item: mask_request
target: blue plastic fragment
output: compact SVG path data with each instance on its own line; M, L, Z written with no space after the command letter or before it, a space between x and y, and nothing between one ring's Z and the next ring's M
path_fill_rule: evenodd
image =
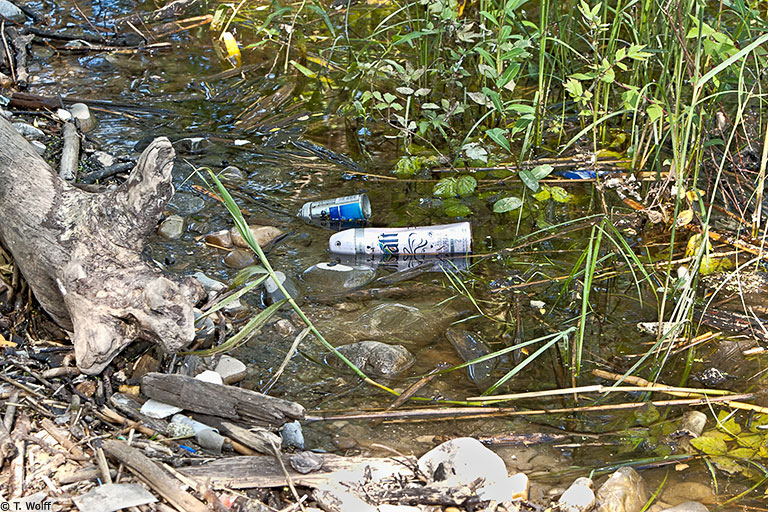
M196 450L188 446L184 445L179 445L181 448L187 451L192 454L196 454Z
M597 172L592 170L569 170L567 171L561 171L556 173L565 178L572 179L593 179L597 177ZM607 171L600 171L600 177L608 172Z

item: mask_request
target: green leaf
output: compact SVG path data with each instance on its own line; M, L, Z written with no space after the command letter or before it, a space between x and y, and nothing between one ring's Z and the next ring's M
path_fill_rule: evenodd
M464 217L468 216L472 214L472 210L467 205L463 204L460 200L453 198L449 198L444 200L443 205L443 211L447 216L454 217Z
M691 440L690 442L693 447L708 455L722 455L726 454L728 450L725 441L721 438L709 436L707 434Z
M509 152L511 152L511 148L510 143L506 136L508 132L506 129L498 128L487 129L485 133L491 138L491 139Z
M663 108L659 105L654 103L650 105L645 109L651 121L654 122L663 116L664 112Z
M544 185L540 185L541 189L536 193L533 194L534 199L540 202L542 202L550 199L552 195L550 191L550 187Z
M444 178L438 181L435 185L433 189L433 195L437 197L444 198L448 198L458 196L457 185L458 180L454 177L450 177L448 178Z
M713 464L720 470L730 474L734 474L743 472L746 468L737 462L729 457L721 456L715 456L710 459Z
M482 91L491 101L496 109L500 114L504 114L504 113L500 96L497 92L490 89L486 87L482 87Z
M250 281L254 276L268 274L268 271L263 266L259 265L251 265L244 268L237 273L233 280L233 286L237 287L242 285Z
M292 65L299 71L304 75L308 77L309 78L317 78L317 74L313 71L295 61L296 60L291 60L290 63Z
M403 156L397 162L393 171L398 178L407 178L412 176L422 168L424 164L423 158L418 156Z
M463 197L471 195L475 190L477 186L477 182L475 178L471 176L466 175L459 178L456 184L456 194Z
M574 196L568 192L563 188L558 186L553 186L550 190L552 199L559 203L569 203L574 201Z
M554 169L553 165L547 164L543 164L537 166L531 170L531 174L534 176L537 181L542 179L549 175Z
M518 197L512 196L500 199L494 204L493 209L494 213L504 213L515 210L522 207L523 201Z
M537 192L539 189L538 178L533 174L532 170L525 169L518 171L518 175L521 180L528 188L534 192Z

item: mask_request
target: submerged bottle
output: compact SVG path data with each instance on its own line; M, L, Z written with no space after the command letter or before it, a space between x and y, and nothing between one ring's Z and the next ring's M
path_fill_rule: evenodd
M363 228L349 229L332 235L329 244L330 252L338 254L366 254L398 256L403 255L456 254L471 253L472 247L471 227L469 221L451 224L431 226L394 228Z
M334 230L362 226L366 223L371 214L371 205L366 193L332 199L304 203L298 215L301 219L310 224Z

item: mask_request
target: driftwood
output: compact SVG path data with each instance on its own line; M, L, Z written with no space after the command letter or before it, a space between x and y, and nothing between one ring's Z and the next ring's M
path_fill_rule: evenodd
M247 422L251 425L272 426L279 426L289 421L304 418L304 408L299 404L237 387L206 382L182 375L169 375L157 373L149 373L143 377L141 385L142 393L149 397L165 403L177 406L189 411Z
M164 206L172 194L171 174L175 152L167 138L158 138L145 150L127 181L115 190L99 194L86 193L62 181L21 135L4 119L0 117L0 239L10 251L40 304L61 327L70 332L75 351L77 366L85 373L99 373L121 349L136 339L155 341L170 353L185 346L194 339L193 306L204 292L197 281L171 278L155 265L141 257L146 238L154 231Z
M209 508L202 502L190 494L182 490L179 482L172 478L155 463L138 450L121 441L107 440L103 446L105 452L121 463L158 493L179 509L188 512L208 512Z
M78 169L80 148L80 139L76 128L73 122L66 122L62 130L63 138L63 146L62 150L59 174L60 178L66 181L70 181L74 180Z
M184 475L212 487L221 487L237 489L279 487L287 485L286 475L275 456L241 456L215 460L203 465L185 467L178 470ZM411 468L416 466L416 459L412 457L395 459L391 458L363 457L347 457L331 454L316 453L315 455L323 461L321 469L304 475L292 469L289 455L282 455L283 464L294 485L316 487L340 476L348 476L350 471L360 471L361 477L366 466L376 468L377 474L402 475L407 478L414 478Z
M27 69L27 62L28 54L27 47L31 42L34 36L31 34L23 35L14 27L8 28L7 32L10 37L12 45L15 51L14 59L15 61L15 80L17 85L21 87L27 87L29 76Z
M5 460L11 458L15 453L15 446L13 441L8 430L5 426L3 422L0 422L0 471L2 468Z
M264 454L272 454L274 450L273 446L281 447L282 439L278 435L261 427L257 427L245 428L234 423L215 416L200 414L193 414L192 417L196 420L211 427L218 429L221 434L226 436L230 439L243 445L257 452Z

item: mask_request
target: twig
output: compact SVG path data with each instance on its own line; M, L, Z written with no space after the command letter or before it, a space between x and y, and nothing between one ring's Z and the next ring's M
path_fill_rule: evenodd
M268 393L271 388L275 384L282 374L287 366L299 345L309 333L310 329L307 327L298 334L294 340L282 363L278 369L262 389L262 393Z

